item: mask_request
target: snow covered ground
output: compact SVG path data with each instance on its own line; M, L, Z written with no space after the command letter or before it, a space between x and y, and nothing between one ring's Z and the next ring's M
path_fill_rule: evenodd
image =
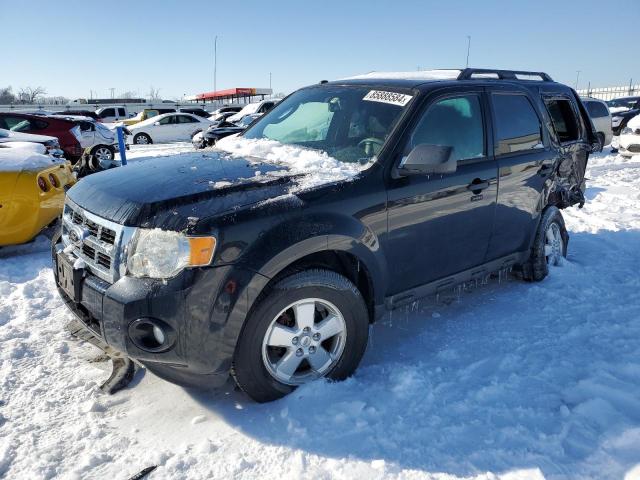
M316 382L277 402L259 406L229 386L216 393L190 392L140 370L130 389L108 397L96 388L108 375L108 364L94 361L100 352L71 338L62 327L71 317L56 294L45 241L0 254L0 478L125 479L151 465L159 465L148 479L279 478L534 479L640 479L640 186L640 159L603 154L591 160L585 209L563 211L571 236L568 261L541 284L528 284L513 280L466 292L449 305L424 305L398 312L373 327L371 345L355 377L341 383ZM190 150L190 144L135 147L128 154L131 159Z

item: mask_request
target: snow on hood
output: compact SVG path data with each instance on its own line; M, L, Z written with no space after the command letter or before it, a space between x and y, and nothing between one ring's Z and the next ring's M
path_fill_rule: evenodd
M46 153L46 147L40 143L30 142L17 141L15 142L8 142L0 144L0 148L17 149L33 153L44 154Z
M612 115L616 113L619 113L628 111L630 109L627 107L609 107L609 110Z
M17 141L26 142L42 142L54 140L54 142L58 138L50 136L17 132L9 130L4 129L0 129L0 142L13 142Z
M308 189L324 184L351 179L371 166L372 161L365 164L342 162L330 156L326 152L293 145L286 145L273 140L261 139L247 139L234 135L219 140L216 144L216 149L224 151L235 157L253 157L269 163L286 167L286 175L301 175L298 185L303 189ZM274 175L275 171L269 174Z
M40 170L64 163L65 159L57 159L51 156L34 152L32 147L16 147L12 146L9 148L0 148L0 172L14 172L28 170Z

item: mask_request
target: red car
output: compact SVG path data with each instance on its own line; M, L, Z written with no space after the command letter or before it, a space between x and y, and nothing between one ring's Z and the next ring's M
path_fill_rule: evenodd
M60 148L65 152L65 157L73 162L77 161L82 156L82 149L80 144L81 132L74 122L68 120L55 118L47 116L41 116L9 112L0 112L0 128L17 132L52 136L58 138L60 144Z

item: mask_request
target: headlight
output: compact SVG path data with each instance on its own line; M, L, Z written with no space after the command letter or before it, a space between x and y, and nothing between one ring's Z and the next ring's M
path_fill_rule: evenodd
M631 128L627 127L625 127L621 132L622 135L628 134L632 134L633 132Z
M185 268L190 267L209 265L215 252L216 241L215 237L189 237L177 232L154 229L139 229L134 237L132 248L127 259L127 269L130 274L137 277L164 278L173 277Z

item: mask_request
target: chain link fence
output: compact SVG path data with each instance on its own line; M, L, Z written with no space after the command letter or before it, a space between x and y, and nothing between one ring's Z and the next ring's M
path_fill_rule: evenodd
M622 97L631 96L636 96L640 95L640 84L632 84L631 82L625 86L590 88L577 90L577 93L581 96L586 96L596 98L603 100L609 100Z

